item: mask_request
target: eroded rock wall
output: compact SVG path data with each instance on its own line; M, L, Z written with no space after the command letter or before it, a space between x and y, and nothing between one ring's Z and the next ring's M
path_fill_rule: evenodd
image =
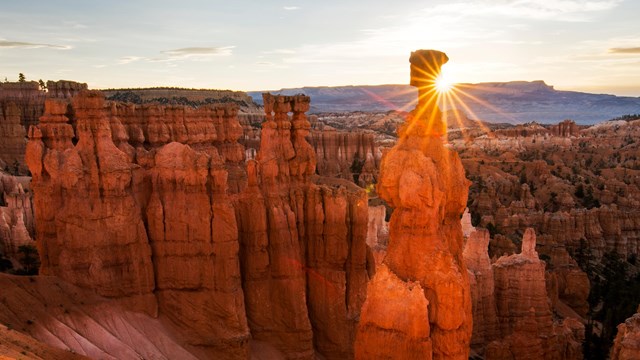
M0 136L3 140L0 144L0 165L2 169L10 172L15 175L27 175L27 169L24 159L28 127L37 124L44 111L44 101L48 97L69 99L80 91L86 89L88 85L69 81L47 81L48 92L35 81L25 82L8 82L0 83Z
M487 344L485 355L486 359L517 359L524 358L547 359L582 359L582 341L584 341L584 325L578 318L566 317L560 321L553 321L550 294L548 294L545 277L545 263L539 259L536 249L536 238L534 230L528 227L522 239L522 251L518 254L500 257L492 266L495 286L495 299L501 338Z
M314 347L329 359L352 358L356 321L363 299L367 280L366 265L367 193L348 182L314 176L316 163L313 149L306 141L310 126L304 113L309 108L309 98L304 96L289 97L264 95L266 119L262 126L260 150L256 159L248 163L248 189L238 199L245 293L250 327L254 338L273 343L292 358L312 358Z
M463 256L468 269L471 286L471 291L473 315L473 335L471 341L472 348L483 350L486 345L492 341L500 338L500 331L497 313L494 276L492 265L488 255L489 233L486 229L480 229L471 232L464 249Z
M381 154L376 146L374 133L366 132L349 132L336 130L325 125L321 130L317 129L311 133L310 141L315 151L317 159L317 171L322 176L336 177L350 180L362 187L366 187L377 182L377 177Z
M267 97L267 117L263 125L261 149L254 160L245 161L244 147L237 142L242 134L235 105L209 105L194 109L181 106L136 105L105 101L103 93L84 90L71 100L49 98L39 125L30 127L26 159L33 176L34 203L42 274L53 275L122 303L127 308L170 319L187 345L204 349L208 357L237 359L249 357L249 339L266 343L290 359L312 359L316 350L328 359L352 358L355 329L368 278L366 267L367 198L365 191L348 182L316 176L314 150L305 140L310 128L304 112L308 110L309 97Z

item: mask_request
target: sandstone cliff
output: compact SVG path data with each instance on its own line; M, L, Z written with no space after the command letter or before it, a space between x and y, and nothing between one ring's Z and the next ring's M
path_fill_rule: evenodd
M0 136L3 140L0 144L0 169L10 171L16 175L24 175L28 171L24 162L25 147L27 139L26 134L29 126L37 124L44 110L44 102L46 97L65 98L72 98L78 91L86 89L88 85L69 81L47 81L48 92L41 88L38 82L8 82L0 83Z
M69 107L68 99L48 99L39 125L30 128L26 159L32 173L38 247L42 261L41 274L53 275L112 299L128 309L167 319L180 335L182 343L197 350L196 356L236 359L249 357L249 341L291 359L311 359L316 351L329 359L352 358L355 328L368 279L366 261L367 193L350 183L316 177L314 150L306 141L310 126L304 113L308 109L309 97L268 97L266 119L256 160L245 161L244 147L237 142L243 134L235 104L208 105L199 108L105 102L103 93L85 90L74 97Z
M381 154L376 146L373 133L361 132L348 132L338 131L326 126L319 130L312 132L310 141L315 151L317 158L317 171L322 176L336 177L350 180L362 187L366 187L371 184L376 183Z
M238 213L245 295L250 328L253 338L273 343L291 358L312 358L314 347L328 359L352 358L356 321L363 299L367 280L366 263L367 202L366 193L349 182L314 177L316 162L313 149L306 141L310 126L304 113L309 108L309 98L304 96L286 97L264 94L266 120L262 127L261 144L256 160L248 163L248 188L238 199Z
M472 327L471 298L467 270L462 259L463 241L460 218L466 206L468 182L457 154L444 147L442 137L446 132L435 98L434 81L441 67L448 59L443 52L419 50L411 54L411 84L419 88L418 105L399 132L399 143L382 158L378 195L395 208L391 220L387 255L372 281L363 307L356 340L356 358L451 359L468 359Z
M2 140L0 143L0 170L10 171L16 174L25 173L24 162L23 160L26 147L26 131L24 127L21 123L21 116L19 107L13 102L7 103L0 103L0 137Z
M496 302L494 276L492 266L487 252L489 243L489 232L485 229L479 229L470 233L464 249L463 256L468 269L470 279L473 315L473 335L471 341L471 347L481 352L488 343L499 338L501 334L498 321Z

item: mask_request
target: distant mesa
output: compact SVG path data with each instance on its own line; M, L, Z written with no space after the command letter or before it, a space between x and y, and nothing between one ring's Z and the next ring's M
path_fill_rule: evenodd
M455 85L468 95L458 95L475 116L469 115L474 119L483 121L515 124L535 121L541 123L556 123L565 119L572 119L581 125L592 124L624 115L640 113L640 98L557 90L543 81L530 81L494 82L471 84L461 84ZM406 108L417 97L417 90L409 85L358 85L354 86L285 88L271 92L287 95L303 93L313 98L311 113L365 111L386 111ZM248 94L259 104L262 91L252 91Z

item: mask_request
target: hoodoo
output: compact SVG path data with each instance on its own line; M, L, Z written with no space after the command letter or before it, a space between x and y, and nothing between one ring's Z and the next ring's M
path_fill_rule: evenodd
M460 220L466 205L469 184L457 153L445 147L442 139L447 130L436 102L435 80L448 58L442 51L420 50L411 54L411 85L416 86L419 92L418 105L408 116L405 123L398 131L399 142L382 158L378 194L394 208L390 223L390 237L386 256L368 288L367 298L363 306L355 344L356 359L389 358L416 359L468 359L472 324L470 288L466 267L462 259L463 237Z
M205 358L228 359L248 358L253 345L274 351L289 359L313 359L315 351L328 359L352 358L356 325L368 278L366 267L367 196L364 190L345 180L323 178L315 175L316 158L312 147L306 140L310 127L304 113L309 110L310 97L265 96L266 121L262 125L261 145L255 160L244 161L245 148L237 141L242 135L236 104L219 104L192 108L183 106L137 105L106 101L100 91L81 91L71 99L48 98L39 124L30 128L25 160L32 171L38 248L42 262L41 274L52 275L121 304L127 310L139 311L168 322L180 335L180 342Z

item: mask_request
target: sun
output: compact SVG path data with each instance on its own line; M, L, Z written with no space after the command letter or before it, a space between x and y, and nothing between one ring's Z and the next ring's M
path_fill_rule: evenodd
M436 79L435 82L436 91L439 93L445 93L451 90L453 86L453 82L448 77L441 73Z

